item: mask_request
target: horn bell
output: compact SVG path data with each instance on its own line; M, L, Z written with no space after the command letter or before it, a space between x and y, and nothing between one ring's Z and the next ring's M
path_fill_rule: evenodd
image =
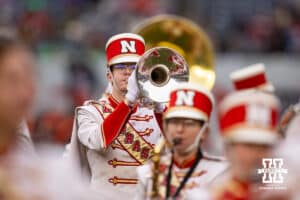
M198 84L202 85L210 90L213 88L215 81L214 58L214 53L211 41L204 31L195 23L187 19L171 15L159 15L146 20L134 28L134 32L142 36L146 42L146 49L150 49L154 47L168 47L175 50L177 52L185 59L189 67L189 81Z
M182 56L172 49L164 47L157 47L150 49L142 55L137 64L136 73L137 78L138 86L141 92L143 98L149 99L154 102L159 102L163 103L169 101L169 94L172 88L180 82L187 82L189 79L189 71L188 66L186 62Z

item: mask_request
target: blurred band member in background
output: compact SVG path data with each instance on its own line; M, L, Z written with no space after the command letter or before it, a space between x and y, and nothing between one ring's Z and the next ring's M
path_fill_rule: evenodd
M0 93L1 91L0 100L0 153L19 148L23 150L19 150L25 152L33 152L33 148L27 126L24 121L23 121L27 114L33 101L35 88L33 71L34 59L32 54L24 44L14 39L4 36L0 36Z
M262 178L263 174L258 174L258 169L263 168L263 158L268 158L272 157L272 151L278 142L280 137L276 130L277 120L279 112L279 108L280 104L278 99L272 94L257 90L249 90L231 93L220 103L220 127L225 145L226 155L231 165L227 179L221 184L217 185L213 192L214 199L219 200L254 199L258 199L259 192L264 190L259 190L259 186L262 186Z

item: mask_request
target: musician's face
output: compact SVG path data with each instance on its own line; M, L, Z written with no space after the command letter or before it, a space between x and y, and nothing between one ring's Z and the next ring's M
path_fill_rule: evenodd
M34 88L33 65L33 56L24 49L20 48L16 48L10 50L3 55L0 60L0 120L0 124L5 126L14 127L19 124L22 118L24 118L28 111L33 100L34 94Z
M200 121L192 119L184 118L173 118L168 120L166 125L165 128L165 133L168 140L171 144L174 143L174 139L175 140L179 141L177 145L175 141L175 145L173 147L174 151L178 152L180 154L185 152L188 147L192 145L195 141L196 137L199 133L202 127L202 123Z
M111 74L108 74L108 79L112 84L113 90L126 94L127 90L128 79L135 67L135 63L123 63L121 64L112 65L111 68Z
M231 163L232 168L231 168L234 175L234 176L239 178L242 180L247 180L252 178L256 176L257 174L257 169L262 168L262 159L270 157L271 151L272 150L271 146L265 145L249 144L237 143L233 143L231 144L227 144L226 147L227 158Z

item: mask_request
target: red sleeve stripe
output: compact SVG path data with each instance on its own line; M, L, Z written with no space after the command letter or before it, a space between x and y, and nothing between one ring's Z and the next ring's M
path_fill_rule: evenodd
M129 115L131 111L129 107L123 102L121 103L120 103L116 109L104 119L104 121L102 125L102 133L104 138L103 139L105 143L105 146L108 147L117 137L120 133L122 129L126 123Z

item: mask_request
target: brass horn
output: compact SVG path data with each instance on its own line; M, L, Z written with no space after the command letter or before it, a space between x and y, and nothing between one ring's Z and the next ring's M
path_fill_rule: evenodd
M180 17L169 15L159 15L146 20L134 28L134 32L142 36L146 42L146 49L150 49L154 47L168 47L176 51L187 61L189 68L189 81L194 83L203 85L210 90L213 88L215 82L214 55L213 48L209 38L203 30L195 23L187 19Z
M150 49L142 55L137 64L136 76L138 82L138 86L141 92L142 96L142 100L146 101L144 104L158 102L164 103L169 101L169 94L171 90L174 86L180 82L187 82L189 77L188 65L182 56L172 49L164 47L157 47Z
M169 15L159 15L151 18L143 22L134 29L134 32L142 36L146 42L146 49L150 49L142 57L137 64L137 78L139 87L142 91L143 96L157 102L167 102L169 97L170 90L177 82L186 81L202 85L210 90L213 88L215 81L214 58L214 54L211 42L205 32L197 25L191 21L180 17ZM152 160L154 164L152 171L152 188L149 195L150 199L156 199L159 195L159 190L158 181L160 157L163 148L164 150L165 140L156 146ZM164 59L172 56L176 59Z

